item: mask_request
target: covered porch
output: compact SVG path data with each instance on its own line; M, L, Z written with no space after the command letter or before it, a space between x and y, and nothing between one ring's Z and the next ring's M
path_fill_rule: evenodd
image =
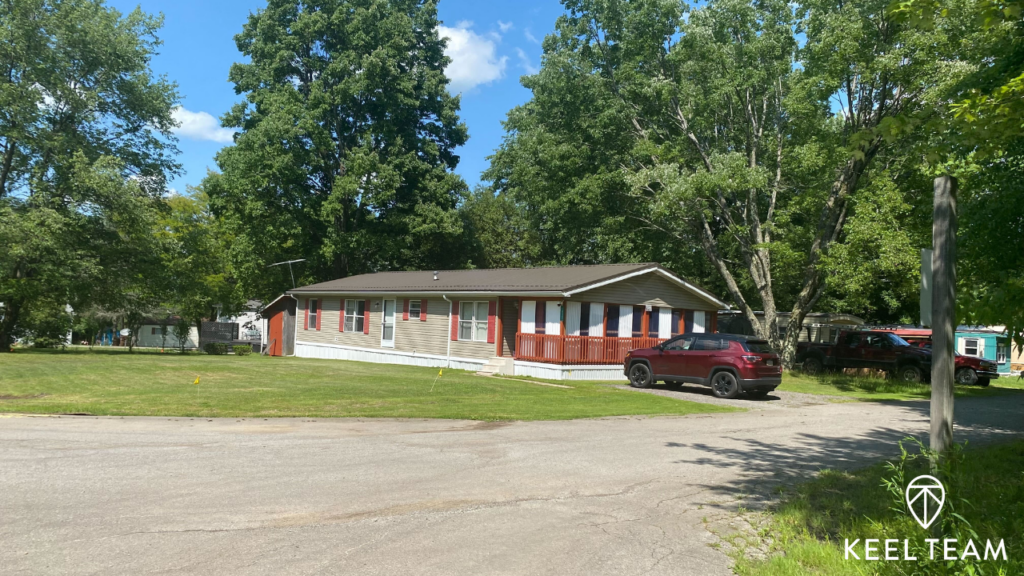
M518 360L564 365L620 365L624 362L626 354L634 349L647 348L665 342L668 338L648 337L614 337L567 335L531 334L517 333L513 357Z

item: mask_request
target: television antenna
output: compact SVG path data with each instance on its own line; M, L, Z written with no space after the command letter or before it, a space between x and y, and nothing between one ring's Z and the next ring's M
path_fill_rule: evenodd
M289 268L290 273L293 286L293 290L296 286L295 285L294 274L292 270L292 264L307 261L304 259L299 259L295 260L292 260L275 263L268 265L267 268L271 267L287 264Z

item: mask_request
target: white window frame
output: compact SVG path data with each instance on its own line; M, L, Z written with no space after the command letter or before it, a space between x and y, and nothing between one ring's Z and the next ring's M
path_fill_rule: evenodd
M459 312L458 341L487 342L487 331L489 311L489 301L459 301ZM467 319L466 309L471 309L474 313ZM481 321L480 316L480 310L483 310L483 316Z
M383 299L381 305L381 348L394 348L395 336L398 312L397 307L398 301L395 299ZM386 339L387 327L391 327L391 340ZM388 320L388 316L387 312L389 303L391 303L391 312L390 323Z
M306 330L316 330L320 319L321 310L320 299L312 298L307 300L307 308L306 312L307 316L306 323Z
M1007 363L1007 345L997 343L996 348L996 360L997 364L1003 364Z
M364 333L365 308L365 300L347 299L344 302L344 327L342 331L347 332ZM358 308L361 301L364 307L364 313L359 313ZM353 303L351 313L349 303ZM358 321L358 327L355 326Z
M422 316L422 300L410 300L409 309L409 320L420 320Z
M981 347L979 343L981 339L975 338L964 338L964 355L969 356L976 357L980 357L979 355ZM972 353L968 351L969 346L974 348L974 352Z

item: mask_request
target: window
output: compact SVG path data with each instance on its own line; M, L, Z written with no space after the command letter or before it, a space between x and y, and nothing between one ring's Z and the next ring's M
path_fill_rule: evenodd
M683 336L681 337L677 337L665 343L664 350L679 351L683 351L691 349L695 338L692 336Z
M633 306L632 325L632 337L640 338L644 336L642 328L643 319L645 312L644 306Z
M761 354L772 354L776 352L770 347L768 342L763 340L747 340L743 345L746 351Z
M979 340L972 338L964 338L964 354L968 356L979 356Z
M487 338L488 310L488 302L460 302L459 327L459 340L486 342Z
M582 302L580 308L580 323L579 336L589 336L590 322L591 317L590 304L589 302Z
M318 300L314 299L308 300L307 321L307 329L311 330L315 330L319 328L318 319L319 312L318 305Z
M421 316L421 300L412 300L409 304L409 318L412 319L419 320Z
M1001 364L1005 364L1007 361L1007 348L1006 344L997 344L996 351L996 359L997 363Z
M364 332L365 300L345 300L344 332Z
M620 309L618 305L608 305L607 309L606 320L607 323L605 336L614 338L618 336Z
M848 333L844 342L844 345L851 348L857 348L860 344L861 338L860 334L856 333Z
M163 335L163 331L162 327L152 327L151 330L151 335Z
M660 318L661 316L659 307L653 307L650 313L648 331L647 337L658 338L659 336Z
M701 337L696 340L693 347L694 350L702 350L706 351L719 350L727 350L730 345L730 341L721 338Z

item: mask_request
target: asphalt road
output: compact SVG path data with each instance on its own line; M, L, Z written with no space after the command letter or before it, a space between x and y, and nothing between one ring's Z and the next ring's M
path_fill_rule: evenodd
M729 557L712 546L717 538L707 526L728 522L738 505L755 506L776 484L797 482L824 467L854 467L895 453L897 439L927 432L927 403L846 403L808 405L735 414L521 423L403 420L234 420L0 416L0 574L265 574L528 575L731 574ZM1024 429L1024 395L957 401L958 437L982 441L1020 436Z

